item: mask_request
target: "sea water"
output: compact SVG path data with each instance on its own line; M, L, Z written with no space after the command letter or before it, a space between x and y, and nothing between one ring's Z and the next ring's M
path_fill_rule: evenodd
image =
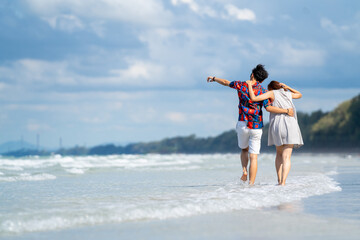
M15 237L28 236L32 233L44 233L73 231L77 229L92 229L115 226L124 230L140 226L150 229L153 224L175 223L184 219L197 222L197 218L203 218L207 216L217 216L231 222L237 213L250 218L259 218L258 223L261 227L261 216L272 209L291 208L300 208L302 214L312 213L324 219L353 219L355 225L359 223L359 188L355 188L355 192L344 198L335 200L340 207L344 203L354 205L336 214L329 215L320 208L331 194L340 194L348 185L343 186L338 180L339 172L360 169L360 156L295 154L292 159L292 167L285 187L278 186L274 164L275 154L260 154L258 162L258 172L255 185L251 186L241 181L241 164L238 154L222 154L188 155L179 154L165 155L149 154L144 155L78 156L65 156L55 155L47 157L0 158L0 237ZM272 217L281 219L280 213ZM299 220L306 215L297 216Z

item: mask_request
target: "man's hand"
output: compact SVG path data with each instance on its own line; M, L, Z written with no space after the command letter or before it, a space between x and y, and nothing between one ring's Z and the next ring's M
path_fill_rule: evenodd
M288 110L287 114L292 117L294 116L294 112L293 108L288 108L290 109L286 109Z
M215 81L213 76L210 76L207 78L207 82L214 82Z
M251 80L247 80L246 83L249 85L247 86L253 85L251 83L253 82Z

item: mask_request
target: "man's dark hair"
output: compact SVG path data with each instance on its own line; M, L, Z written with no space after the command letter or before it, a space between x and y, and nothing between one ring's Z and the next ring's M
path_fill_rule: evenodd
M260 64L258 64L252 71L252 73L254 77L256 80L257 81L261 83L268 77L268 72L265 70L264 65Z

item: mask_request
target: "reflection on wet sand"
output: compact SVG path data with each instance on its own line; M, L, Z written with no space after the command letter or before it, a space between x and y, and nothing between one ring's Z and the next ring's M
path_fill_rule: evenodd
M304 208L302 202L298 201L300 202L283 203L276 207L278 210L288 212L295 213L299 213L304 211Z

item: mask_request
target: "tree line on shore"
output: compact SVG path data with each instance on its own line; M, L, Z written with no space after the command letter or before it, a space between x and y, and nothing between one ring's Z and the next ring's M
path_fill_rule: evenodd
M297 112L297 116L305 145L298 151L309 152L360 152L360 94L352 99L341 103L335 110L328 112L317 111L310 113ZM64 148L54 152L31 150L24 149L3 154L3 155L16 157L28 155L48 155L52 154L71 155L99 155L122 154L137 154L158 153L162 154L181 153L195 154L199 153L235 153L240 151L237 145L237 138L235 130L230 130L214 137L201 138L194 135L179 137L168 138L158 141L143 143L134 143L123 146L117 146L113 144L100 145L89 148L76 146L76 147L66 149ZM263 128L262 145L262 152L275 151L275 146L267 147L268 127L268 123Z

